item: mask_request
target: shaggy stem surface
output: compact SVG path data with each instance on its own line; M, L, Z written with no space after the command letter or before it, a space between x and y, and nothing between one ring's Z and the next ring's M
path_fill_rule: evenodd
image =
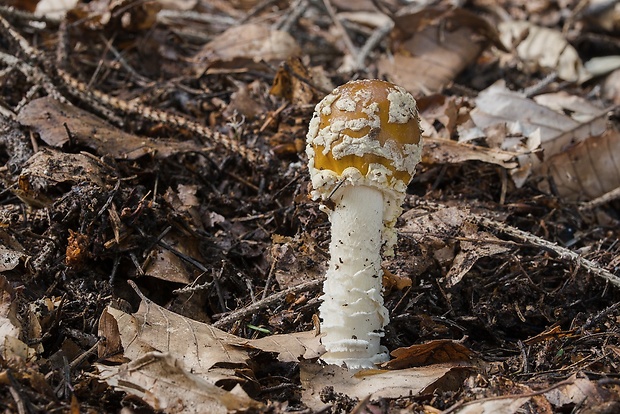
M321 359L326 363L340 365L346 364L349 369L369 368L380 362L388 360L387 350L379 344L384 334L383 328L389 321L387 309L383 306L381 255L384 201L382 192L370 187L359 185L347 185L337 191L332 198L335 203L335 208L330 214L331 228L330 261L324 285L323 301L319 309L322 320L321 330L324 335L322 341L327 351Z

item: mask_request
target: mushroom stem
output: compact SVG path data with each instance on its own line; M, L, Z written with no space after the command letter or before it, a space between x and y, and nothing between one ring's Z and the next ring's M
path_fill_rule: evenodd
M321 359L328 364L345 365L350 369L371 368L375 364L389 359L386 348L380 345L380 338L384 336L384 327L389 321L388 311L383 305L381 255L384 201L382 192L374 188L363 185L345 184L332 197L335 207L329 214L331 225L330 261L324 285L323 301L319 310L323 321L321 329L324 335L322 341L327 351Z

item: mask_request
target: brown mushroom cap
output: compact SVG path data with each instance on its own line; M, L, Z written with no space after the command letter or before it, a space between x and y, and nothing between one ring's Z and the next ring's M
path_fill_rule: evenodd
M419 119L415 101L412 96L403 89L391 83L379 80L360 80L349 82L337 88L317 105L314 117L311 122L307 138L311 172L320 174L325 180L313 180L315 190L322 193L331 191L335 178L342 177L355 180L355 177L365 177L365 184L403 192L412 177L421 152Z

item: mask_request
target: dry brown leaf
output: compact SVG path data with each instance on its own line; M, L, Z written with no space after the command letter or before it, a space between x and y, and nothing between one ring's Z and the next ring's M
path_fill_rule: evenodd
M423 150L422 161L429 164L438 163L446 163L451 164L468 161L479 161L499 165L507 169L515 168L518 165L515 160L519 154L502 150L457 142L449 139L431 138L425 137L423 141L424 145Z
M611 130L598 137L592 137L569 148L565 151L552 157L546 161L541 170L541 175L548 178L552 184L552 188L557 191L559 196L571 200L587 200L595 198L620 187L620 132Z
M577 374L573 374L567 381L566 385L560 387L556 387L543 394L551 404L557 408L580 406L584 404L591 406L606 400L601 395L601 391L595 383L586 378L578 378Z
M620 3L612 0L590 0L585 8L579 15L584 17L587 22L598 29L610 32L617 32L620 28Z
M461 233L466 239L460 240L459 244L460 250L455 257L453 261L450 269L445 277L445 287L450 288L459 283L466 274L480 258L492 256L510 251L510 248L505 245L501 240L488 232L478 231L477 226L470 223L465 223L461 229Z
M457 102L457 97L450 97L439 94L425 96L417 99L417 103L420 114L421 122L421 128L424 132L424 136L435 138L450 139L456 130L457 120L459 113L460 102ZM444 127L437 131L435 125L437 121Z
M373 400L383 398L394 398L415 395L433 388L433 384L452 376L457 377L468 371L468 367L455 364L443 364L400 370L369 370L353 373L347 369L332 365L322 366L315 363L301 363L302 400L308 407L316 411L324 409L326 405L321 399L321 392L327 387L333 387L333 392L362 400L369 396ZM446 392L448 387L442 389ZM461 380L454 383L460 384Z
M100 378L116 389L137 396L149 404L156 410L168 413L225 414L254 408L259 409L263 405L252 399L241 389L237 388L229 392L205 380L185 366L177 359L168 353L154 352L148 352L129 363L118 366L105 366L97 363Z
M446 287L452 287L461 281L478 259L503 253L510 250L506 243L489 233L479 230L478 226L468 221L468 211L452 207L445 207L432 212L420 211L416 209L411 209L404 213L401 218L405 223L399 230L401 234L406 234L417 242L426 252L432 252L433 258L446 266L450 265L450 269L445 278ZM454 249L457 242L460 250L454 257Z
M301 54L301 50L295 39L286 32L272 29L266 25L249 23L229 28L204 46L195 56L196 64L196 73L200 75L210 68L247 68L253 64L262 61L270 62L277 61L283 61L292 56Z
M125 357L132 360L150 351L156 351L168 353L177 358L194 373L206 379L221 378L214 366L220 364L228 366L245 366L251 350L261 349L267 352L278 352L282 361L287 362L303 357L308 358L318 357L320 350L319 340L313 332L305 332L282 335L275 335L255 340L248 340L229 334L210 325L192 320L165 309L147 300L143 300L137 313L130 315L116 309L108 307L107 312L116 319L121 337Z
M214 404L215 409L239 403L234 409L250 408L258 404L243 393L240 399L233 393L225 391L216 386L223 380L227 383L242 383L243 379L234 375L233 368L246 369L250 353L258 349L278 354L279 360L285 362L297 361L302 358L317 358L323 351L318 338L313 332L306 332L272 336L255 340L242 339L206 324L195 321L169 311L143 298L137 313L131 315L110 307L106 309L100 321L100 335L116 343L113 349L101 349L105 353L123 350L122 359L131 362L112 367L99 364L100 377L115 387L142 397L148 395L150 405L172 413L178 406L173 398L175 391L184 405L195 399L202 404ZM168 379L161 384L156 384L156 379L164 375ZM118 361L121 356L117 354L112 360ZM212 397L204 397L205 392ZM170 390L172 383L177 384ZM173 377L174 381L168 382Z
M461 361L469 361L474 354L470 349L458 342L446 339L440 339L431 341L423 344L413 345L409 347L395 349L391 353L393 359L381 365L383 368L396 370L407 368Z
M532 337L522 342L527 345L532 345L537 343L560 338L571 337L574 335L574 331L563 331L559 325L556 325L533 337Z
M181 361L183 366L206 379L215 379L211 382L228 377L230 373L212 370L213 366L219 363L224 363L230 366L245 366L249 354L242 347L245 341L240 338L203 323L197 322L167 310L147 300L143 300L137 312L131 315L110 307L106 311L117 320L125 357L133 361L148 352L155 351L169 354Z
M392 57L382 57L377 63L380 75L403 87L415 95L435 93L440 91L454 79L461 71L475 60L484 48L484 43L490 40L496 43L497 34L494 28L484 19L462 8L428 7L413 13L395 17L396 33L401 33L403 38L394 49Z
M536 131L540 131L541 146L544 150L547 157L563 151L566 147L575 142L581 141L591 136L601 135L606 129L607 125L606 119L607 115L607 110L601 109L598 114L591 115L587 121L579 121L541 105L519 93L507 89L503 82L499 82L482 91L476 99L476 108L469 114L479 128L484 129L499 124L507 124L512 134L520 134L526 138Z
M171 248L166 248L159 245L155 246L149 255L149 259L144 269L145 274L154 278L175 283L187 284L191 283L195 276L189 271L195 267L188 268L186 261L179 257L179 253L191 257L200 257L198 240L194 237L180 234L174 232L167 234L161 241Z
M517 186L521 186L532 170L540 166L540 159L530 151L538 147L544 149L544 157L548 158L563 151L569 146L576 142L582 141L591 136L601 135L607 129L607 110L602 110L597 114L588 116L586 121L578 121L570 117L539 104L520 93L508 90L502 82L498 82L480 93L476 99L476 108L469 113L477 128L484 131L490 136L499 132L501 136L494 139L502 149L520 152L519 160L521 168L513 177Z
M22 262L27 260L29 256L25 254L23 246L8 233L4 230L0 228L0 273L14 269Z
M258 80L249 85L242 82L233 81L238 89L231 94L230 101L228 105L222 113L224 117L229 119L233 122L237 121L242 122L246 120L250 121L261 115L265 110L264 105L257 100L253 95L252 89L260 89L261 86Z
M49 204L53 201L47 194L51 187L64 182L73 184L82 183L90 183L104 190L108 187L107 182L111 179L110 172L105 164L99 162L96 158L82 154L63 153L45 146L27 160L18 179L18 186L12 192L29 205L39 208Z
M252 340L248 340L247 344L266 352L273 352L278 353L278 360L282 362L298 362L303 358L306 360L318 358L326 351L320 342L320 337L313 331L307 331L288 334L274 335Z
M568 81L583 82L591 77L585 69L577 52L573 46L568 43L561 32L553 29L538 26L526 21L506 21L499 24L500 37L505 46L509 49L515 49L519 58L523 61L525 70L531 73L541 68L551 69L557 72L559 77Z
M116 319L104 309L99 319L98 326L98 335L105 338L105 341L99 341L98 346L98 357L100 361L106 361L112 363L116 363L129 362L123 355L123 348L118 325Z
M166 158L176 153L185 152L199 151L203 148L190 141L177 141L165 139L155 139L129 134L109 124L102 119L72 105L60 103L48 96L30 101L19 113L18 120L21 124L32 127L49 146L60 147L73 140L78 144L83 145L96 151L100 155L109 155L115 158L132 160L148 154L160 159Z
M453 412L456 414L495 414L499 413L504 414L514 414L518 412L523 405L529 401L531 397L526 397L514 396L498 399L494 399L470 403L463 407Z
M312 89L307 82L312 80L312 76L309 70L303 64L299 57L294 56L287 59L287 61L280 66L275 77L269 93L275 96L281 97L291 102L296 105L307 105L312 101L315 95Z
M616 105L620 105L620 69L619 69L612 72L605 80L602 86L602 94L604 98L612 102Z
M431 213L415 209L411 209L405 212L401 217L404 224L399 230L399 233L406 234L415 239L417 243L424 245L429 245L435 248L440 248L444 246L451 240L458 235L463 224L467 222L468 211L454 207L445 207Z
M4 276L0 274L0 355L4 360L8 361L18 356L28 355L26 345L21 346L17 345L22 341L18 339L21 333L22 326L17 317L17 301L14 300L15 296L15 291ZM14 351L19 350L19 352Z

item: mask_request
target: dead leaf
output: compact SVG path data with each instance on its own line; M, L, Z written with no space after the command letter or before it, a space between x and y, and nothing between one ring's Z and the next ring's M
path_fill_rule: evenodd
M153 351L146 353L129 363L118 366L105 366L97 363L100 378L116 389L137 396L149 404L156 410L160 410L166 413L204 413L223 414L253 408L259 409L262 404L252 399L238 387L232 391L227 391L205 380L191 371L191 367L187 367L179 360L167 353Z
M527 345L531 345L542 342L561 338L572 337L574 336L574 331L563 331L559 325L556 325L539 334L522 342Z
M514 396L514 397L486 400L477 402L477 401L469 403L463 407L453 412L456 414L494 414L498 413L507 414L514 414L518 412L523 405L529 401L531 397L524 397Z
M312 80L312 76L309 70L303 64L298 56L289 57L286 62L280 65L275 77L269 93L275 96L281 97L296 105L306 105L310 103L315 96L313 89L309 86L307 82Z
M231 94L230 102L223 112L223 116L232 120L238 120L239 122L250 121L260 116L265 110L264 105L255 99L253 89L258 90L260 87L260 83L256 81L249 85L244 83L235 81L235 85L237 86L237 90Z
M546 161L542 167L540 174L552 183L552 188L557 191L558 195L569 200L578 200L583 201L595 198L620 187L620 135L619 131L609 130L601 136L594 136L569 148L565 151L552 157ZM549 185L542 188L550 191Z
M25 261L30 257L25 252L21 244L8 233L4 230L0 228L0 273L15 269L21 262Z
M26 203L35 207L43 207L50 204L52 200L48 194L50 189L60 183L69 183L73 184L84 183L90 183L104 190L108 188L108 182L111 178L111 170L104 164L94 157L80 154L63 153L45 146L27 160L18 179L18 186L12 191Z
M98 346L98 356L101 361L105 361L115 363L129 362L123 355L123 348L118 325L116 319L104 309L99 319L98 326L98 336L105 338L105 341L99 341Z
M78 271L84 264L90 255L88 248L90 241L89 237L87 235L76 232L69 228L69 234L65 256L65 262L68 267Z
M0 356L6 361L12 360L19 357L25 360L34 353L27 345L20 340L22 326L18 318L17 311L17 302L15 298L16 293L4 276L0 274Z
M281 362L298 362L303 359L307 360L316 359L326 351L320 342L320 336L314 331L307 331L288 334L274 335L247 341L247 344L266 352L271 352L278 353L278 360Z
M424 132L424 137L428 137L446 139L451 139L456 130L457 121L461 104L460 100L455 97L450 97L439 94L425 96L417 99L417 103L420 114L421 122L421 128ZM435 126L438 121L443 127L438 130Z
M200 75L208 69L217 68L247 68L261 61L271 62L276 61L283 61L292 56L301 54L301 50L294 38L286 32L272 29L266 25L249 23L232 27L225 31L208 43L195 55L196 67L196 73Z
M501 123L506 123L514 134L520 133L524 138L529 136L536 131L540 131L541 145L547 157L563 151L570 144L594 136L602 134L606 129L607 110L601 109L597 114L591 115L586 121L580 122L568 116L538 104L534 100L527 98L520 93L511 91L505 87L503 81L493 85L480 93L476 100L476 108L471 112L471 116L477 126L483 129Z
M321 391L327 387L333 387L335 393L341 394L361 400L369 396L373 400L383 398L398 398L404 396L410 396L419 394L433 388L433 384L452 376L459 377L465 372L469 371L468 367L455 364L443 364L400 370L367 370L354 373L346 369L333 365L322 366L315 363L301 363L302 401L310 408L317 411L325 408L326 404L321 401L320 397ZM462 381L455 381L457 385ZM442 391L447 391L447 387Z
M23 125L32 127L49 146L60 147L73 140L78 144L83 145L96 151L101 155L109 155L115 158L132 160L148 154L160 159L166 158L174 154L184 152L200 151L204 149L191 141L180 141L142 137L126 133L90 113L69 104L61 103L48 96L31 101L18 113L18 121Z
M499 165L507 169L515 168L517 166L516 159L519 154L512 152L470 144L457 142L449 139L429 138L425 137L423 141L423 147L422 162L430 164L439 163L453 164L468 161L479 161Z
M460 232L464 238L459 241L460 250L455 257L449 270L445 277L445 284L446 288L450 288L459 283L466 274L481 257L488 257L507 252L511 250L502 240L487 232L482 231L478 231L478 227L470 223L464 223Z
M461 71L475 60L484 48L484 43L489 40L493 41L498 38L496 31L486 20L470 12L460 8L447 8L443 6L425 7L420 11L395 17L396 33L401 33L402 39L393 49L391 57L382 57L377 63L380 75L403 87L415 95L439 92L455 78Z
M500 23L498 27L502 41L508 49L515 49L519 57L523 61L525 70L531 73L541 68L551 69L557 72L559 77L565 80L575 82L583 82L590 78L581 61L577 52L573 46L569 44L560 31L543 27L524 21L506 21Z
M619 69L612 72L605 80L602 86L602 94L604 98L612 102L616 105L620 105L620 69Z
M589 407L606 400L602 396L598 386L587 378L579 378L577 374L573 374L567 381L566 385L559 387L555 387L544 394L548 401L557 408L561 408L569 406L579 406L585 404Z
M293 237L285 237L277 235L272 235L272 246L270 252L273 261L276 261L274 269L274 275L280 287L284 289L306 282L323 278L326 271L326 256L321 253L316 243L316 240L306 233Z
M439 340L434 340L423 344L413 345L409 347L396 349L391 352L393 359L381 365L382 368L391 369L395 370L437 364L462 361L469 361L473 355L472 351L460 343L452 340L444 339Z
M519 176L512 175L516 185L520 187L533 169L540 168L540 159L531 152L538 144L544 152L544 157L548 158L561 152L574 143L582 141L591 136L601 135L607 129L607 110L602 110L597 114L588 116L587 121L579 121L541 105L519 93L508 90L502 80L480 93L476 99L476 108L470 112L471 118L479 129L486 132L497 131L498 126L504 129L503 142L497 143L505 150L512 150L523 154L518 159L523 170ZM532 140L523 145L523 139Z
M145 274L150 277L175 283L185 284L189 284L197 277L196 268L188 263L183 257L195 258L200 257L200 242L196 236L189 232L183 232L179 230L172 230L162 238L161 242L154 246L143 269ZM188 204L187 208L191 208Z

